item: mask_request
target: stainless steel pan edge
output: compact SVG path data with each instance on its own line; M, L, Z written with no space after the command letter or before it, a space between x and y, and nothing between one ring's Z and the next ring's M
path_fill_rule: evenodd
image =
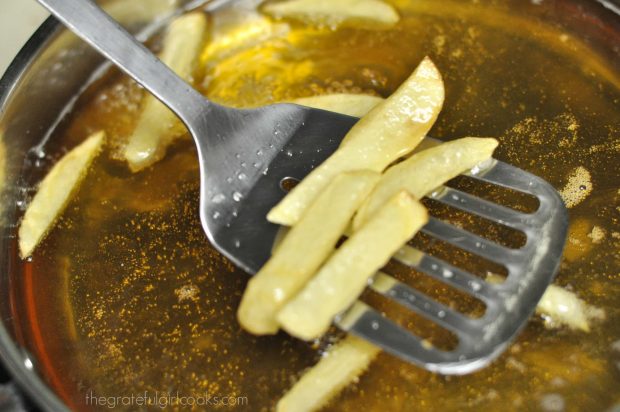
M0 291L10 291L10 275L8 250L15 232L15 211L14 207L18 175L26 150L36 142L37 137L35 133L27 133L28 138L22 139L10 131L12 127L19 128L19 120L12 116L9 107L22 85L29 83L37 58L43 55L46 48L58 35L61 30L60 24L54 18L48 18L28 41L11 64L0 81L0 144L3 155L0 159L0 166L4 169L0 183L1 230L0 235L0 267L5 269L0 274ZM69 410L34 370L28 352L18 344L15 338L15 330L10 299L1 299L0 304L0 357L3 363L20 385L40 407L50 411L65 411ZM9 293L4 293L5 298Z
M14 304L8 297L11 286L11 258L18 217L16 202L21 196L22 186L20 178L25 159L37 155L30 149L45 139L66 111L70 109L75 99L107 64L99 54L61 26L55 18L49 17L38 29L19 52L0 80L0 294L0 359L24 391L44 410L58 412L70 410L54 392L42 376L37 373L36 360L20 345ZM185 9L199 7L209 1L203 0L100 0L104 9L138 37L144 37L160 28L171 17Z

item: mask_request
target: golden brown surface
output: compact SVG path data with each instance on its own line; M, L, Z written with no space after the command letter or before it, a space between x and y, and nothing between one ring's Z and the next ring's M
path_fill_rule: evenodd
M548 330L535 318L505 355L488 368L464 377L440 377L382 353L356 385L345 390L326 410L341 411L378 410L549 410L562 403L566 410L606 410L619 399L620 323L620 208L617 165L620 129L617 115L620 98L618 75L606 61L582 45L575 35L521 16L516 6L510 15L503 2L391 1L399 9L402 21L391 31L337 30L250 19L239 25L239 16L224 10L213 16L213 42L202 57L206 67L196 75L196 86L215 100L234 105L255 105L328 92L364 92L387 97L427 54L438 64L446 83L446 107L431 134L448 140L468 135L497 136L500 141L496 156L548 179L558 189L565 187L576 167L589 170L593 191L569 211L572 222L586 221L571 228L570 235L584 244L588 253L574 253L562 265L557 281L591 304L606 310L607 320L586 334L565 329ZM211 249L198 219L198 170L191 141L179 141L158 165L134 176L118 161L101 159L58 224L30 262L19 263L16 289L28 318L24 335L51 383L73 407L88 410L85 396L92 390L98 395L119 396L158 391L248 397L248 404L237 409L254 411L272 408L294 379L320 356L315 349L283 335L256 338L240 330L234 315L248 277ZM78 106L54 136L59 145L47 148L52 159L97 129L105 129L113 146L109 155L113 158L133 125L142 91L120 76L113 73L84 95ZM479 303L393 264L387 269L425 289L436 298L478 316L481 311ZM519 243L513 232L449 212L429 202L434 213L507 244ZM467 255L421 237L416 242L444 259L462 264L481 276L502 270L484 262L467 260ZM451 339L370 293L365 298L415 330L426 333L437 347ZM458 186L491 197L505 198L460 178ZM596 225L608 234L597 242L588 236Z

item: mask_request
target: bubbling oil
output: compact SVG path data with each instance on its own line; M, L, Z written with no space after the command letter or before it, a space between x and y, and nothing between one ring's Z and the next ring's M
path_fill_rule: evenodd
M576 36L520 14L537 5L508 7L494 1L450 2L393 0L403 19L391 30L318 27L269 20L253 9L225 8L211 14L212 32L193 85L213 100L233 106L256 106L305 96L337 92L360 93L388 96L413 70L424 56L428 54L443 72L447 102L431 135L447 140L465 136L495 136L501 141L495 157L540 175L561 190L578 167L589 171L591 192L570 210L570 239L557 281L607 313L606 321L594 325L590 334L563 329L548 330L535 318L506 353L486 369L467 376L451 377L430 373L382 353L359 382L343 391L326 409L337 411L376 410L606 410L620 399L620 283L618 250L620 241L618 170L620 79L605 60L583 45ZM107 410L98 398L169 395L225 397L240 410L269 410L305 369L315 363L336 334L310 345L282 335L257 338L241 330L234 316L248 277L208 245L198 217L199 179L195 149L187 136L180 138L160 163L136 175L118 160L118 151L135 123L143 91L113 69L86 92L55 133L53 144L45 149L54 157L96 130L105 129L110 141L108 152L98 160L58 224L29 262L15 262L15 296L24 325L23 338L35 356L35 365L66 402L76 410ZM418 237L415 241L428 251L483 276L489 271L501 272L431 240ZM429 294L475 316L485 308L439 284L427 284ZM508 245L516 239L512 234L438 209L436 213ZM363 298L422 334L424 323L370 293ZM423 286L429 280L394 264L388 269L402 280ZM495 194L462 181L454 184L487 197ZM439 345L444 337L439 333L430 337ZM135 410L139 406L118 404L120 409Z

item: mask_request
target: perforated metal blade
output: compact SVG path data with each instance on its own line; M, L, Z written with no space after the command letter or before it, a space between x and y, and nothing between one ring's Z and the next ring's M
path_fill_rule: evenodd
M527 322L544 292L555 276L561 257L567 234L568 216L563 202L554 188L541 178L502 162L496 160L493 166L483 172L470 175L475 179L534 196L539 200L539 207L534 213L523 213L488 201L456 189L444 187L433 198L439 202L522 232L526 235L526 244L517 250L508 248L435 218L431 218L422 231L430 236L505 267L508 275L504 283L498 284L490 283L462 269L412 247L407 246L394 256L395 260L478 299L486 303L486 312L481 318L472 318L434 300L423 293L383 272L377 273L370 284L370 288L455 334L459 342L453 350L442 350L431 346L426 341L359 300L335 321L338 327L371 341L388 352L432 371L448 374L466 374L486 366L504 350Z

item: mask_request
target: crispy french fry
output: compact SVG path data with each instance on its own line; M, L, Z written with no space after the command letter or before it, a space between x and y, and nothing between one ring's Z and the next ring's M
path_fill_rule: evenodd
M306 412L317 411L328 403L330 399L365 372L368 366L381 350L379 348L366 341L349 334L341 341L334 345L316 365L307 371L295 385L279 401L276 407L276 412Z
M69 202L72 196L76 191L93 161L102 148L105 138L105 133L101 131L92 135L65 155L53 167L41 182L37 192L26 211L18 232L20 254L22 258L29 257L36 247L50 230Z
M343 93L341 94L333 94L313 96L295 99L292 103L324 110L331 111L355 117L362 117L385 99L375 96L359 94L349 94ZM343 143L348 139L345 137Z
M380 181L354 218L354 229L358 228L384 204L388 199L401 190L406 190L414 197L419 199L449 180L490 158L498 144L497 140L490 138L478 138L468 137L445 143L414 154L408 159L389 168L383 175Z
M387 263L391 256L428 221L427 210L404 190L393 197L361 228L350 237L327 261L318 272L295 297L288 302L277 315L277 320L284 329L293 336L306 340L316 339L327 331L334 316L350 306L366 287L368 279L381 267Z
M244 294L237 314L240 324L248 331L255 334L275 334L279 328L276 319L277 312L294 294L298 292L333 250L356 210L370 192L379 179L379 173L370 171L352 171L338 176L331 182L308 209L297 224L293 226L276 249L272 257L250 281Z
M400 19L398 13L391 5L379 0L290 0L266 5L263 9L265 13L277 18L288 18L302 21L302 22L326 25L333 27L340 26L349 26L369 28L377 27L381 28L394 26Z
M444 97L444 88L440 73L430 59L425 58L412 75L387 99L373 109L350 130L346 138L347 142L304 179L277 205L268 213L268 220L274 223L290 226L296 223L306 208L331 179L339 173L349 170L367 169L381 172L392 162L412 151L420 142L432 126L442 106Z
M127 145L124 150L123 155L132 171L137 172L151 165L161 159L165 154L167 148L179 133L180 122L174 113L153 96L149 94L144 97L142 104L142 110L133 134L129 138ZM164 39L162 51L159 58L182 78L188 82L191 78L194 66L200 56L207 28L207 21L205 15L201 12L193 12L175 19L171 24Z

